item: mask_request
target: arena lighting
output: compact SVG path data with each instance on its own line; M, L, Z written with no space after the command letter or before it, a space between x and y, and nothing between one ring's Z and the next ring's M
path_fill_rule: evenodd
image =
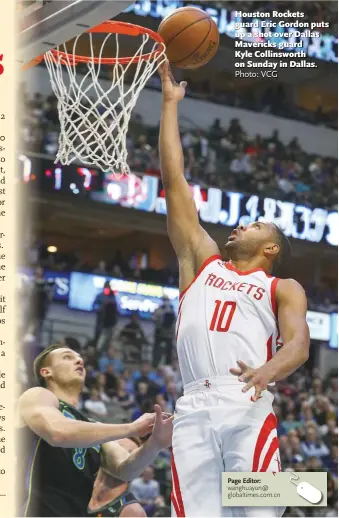
M48 246L47 249L48 252L51 253L56 253L57 251L57 247L55 246Z

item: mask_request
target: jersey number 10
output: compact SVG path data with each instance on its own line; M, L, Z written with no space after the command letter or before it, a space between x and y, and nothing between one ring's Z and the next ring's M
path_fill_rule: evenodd
M209 329L210 331L225 332L229 330L231 323L233 317L235 312L236 306L236 302L223 302L219 300L215 300L215 307Z

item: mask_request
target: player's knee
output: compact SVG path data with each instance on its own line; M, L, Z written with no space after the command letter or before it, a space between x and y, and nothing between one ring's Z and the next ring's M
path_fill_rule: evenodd
M138 503L134 503L128 505L123 508L120 514L120 517L131 517L129 518L136 517L145 517L147 516L144 510L140 504Z

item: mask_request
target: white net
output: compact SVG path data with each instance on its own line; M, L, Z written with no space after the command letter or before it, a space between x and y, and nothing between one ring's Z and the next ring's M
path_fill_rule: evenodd
M115 38L115 58L119 58L119 34L107 34L102 43L99 55L94 53L92 33L88 33L91 54L88 62L79 69L75 62L77 44L80 36L75 39L71 53L62 45L53 51L48 51L45 55L45 62L49 72L53 90L58 100L58 107L60 122L59 149L55 160L66 166L77 160L84 165L98 168L104 171L112 172L119 176L130 172L127 160L126 138L131 114L141 91L150 77L165 59L165 46L155 41L147 34L140 35L142 42L128 64L119 64L103 65L101 61L105 46L111 38ZM147 42L154 42L147 59L141 59ZM111 78L103 81L101 77L105 67L110 67ZM133 81L127 85L125 78L131 66L134 73ZM99 57L97 64L92 60Z

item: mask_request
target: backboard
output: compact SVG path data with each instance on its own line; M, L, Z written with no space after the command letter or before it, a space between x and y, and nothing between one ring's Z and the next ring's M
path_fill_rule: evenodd
M134 2L129 0L57 0L18 0L19 31L17 54L17 62L24 64L43 54L48 50L79 35L88 29L115 17Z

